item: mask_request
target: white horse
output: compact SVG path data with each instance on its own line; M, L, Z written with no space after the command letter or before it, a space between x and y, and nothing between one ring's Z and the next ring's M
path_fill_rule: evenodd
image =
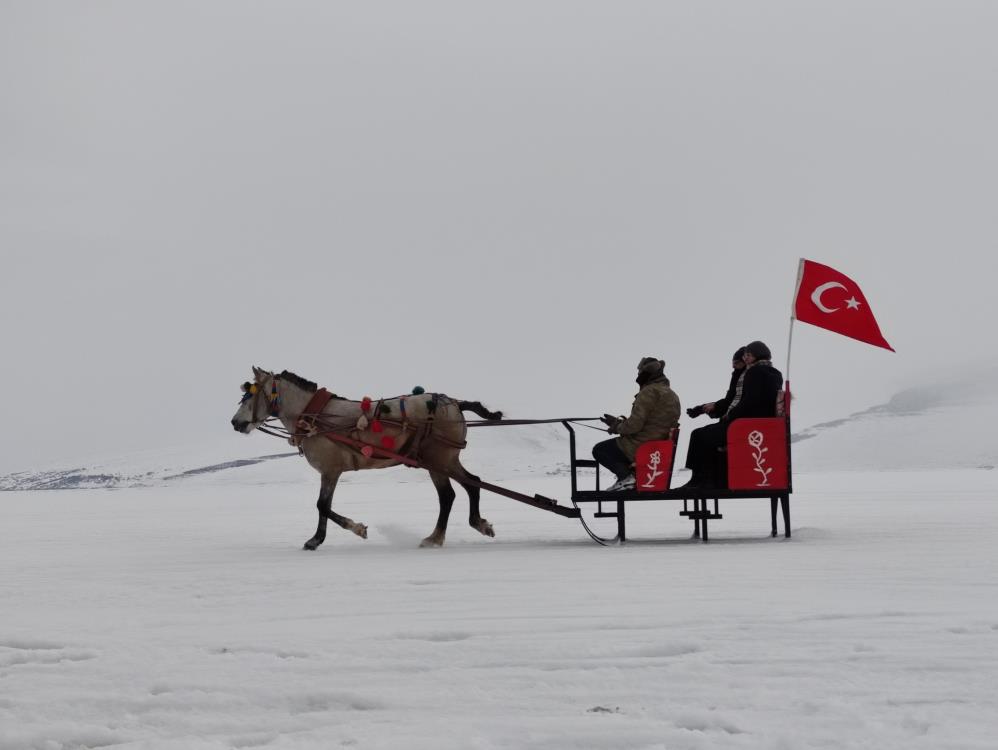
M457 401L441 394L422 394L375 401L352 401L331 394L287 370L278 375L253 367L254 382L243 383L244 396L231 422L236 431L247 434L273 417L279 420L312 467L321 474L321 484L318 502L318 527L303 548L314 551L325 540L327 519L367 539L367 526L333 512L330 505L337 482L343 471L384 468L405 463L427 469L438 494L440 508L436 526L419 546L438 547L444 543L448 519L455 496L451 477L466 490L470 503L469 524L485 536L494 537L493 526L479 515L479 488L466 480L481 481L464 468L458 458L466 444L467 428L462 411L469 410L487 419L501 419L501 412L489 412L478 402Z

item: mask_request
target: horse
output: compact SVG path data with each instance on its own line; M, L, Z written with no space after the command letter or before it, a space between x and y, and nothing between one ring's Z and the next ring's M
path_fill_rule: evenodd
M463 401L415 388L413 395L388 399L354 401L334 395L288 370L275 374L253 366L254 381L243 383L241 404L230 422L235 430L246 435L273 418L278 420L321 479L318 501L318 525L314 535L304 543L304 550L315 551L325 540L328 519L366 540L367 526L334 512L331 507L336 486L342 472L384 468L404 464L427 469L438 496L439 514L433 531L421 541L420 547L441 547L444 542L450 513L456 494L450 479L461 485L468 494L470 506L469 525L486 537L495 537L493 526L480 515L480 479L466 470L458 458L466 443L467 426L462 412L471 411L486 419L502 419L502 413L489 411L478 402Z

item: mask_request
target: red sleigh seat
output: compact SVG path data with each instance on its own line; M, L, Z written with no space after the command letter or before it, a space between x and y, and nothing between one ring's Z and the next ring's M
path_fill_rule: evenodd
M670 438L666 440L649 441L641 444L636 451L634 464L635 474L635 489L640 492L658 492L669 490L675 457L675 450L679 435L679 428L673 428L670 432Z
M784 417L767 418L744 418L735 420L728 428L726 445L728 488L732 490L786 490L789 485L787 434L787 423Z

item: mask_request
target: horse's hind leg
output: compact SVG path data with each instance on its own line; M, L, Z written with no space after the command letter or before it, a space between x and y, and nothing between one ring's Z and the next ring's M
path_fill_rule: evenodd
M450 513L456 494L446 474L430 471L430 477L437 491L440 508L437 523L432 533L420 542L420 547L439 547L443 545Z
M339 477L339 473L322 475L319 497L316 504L318 511L318 524L315 534L304 545L304 549L312 551L318 548L324 541L326 534L327 518L331 517L331 504L334 491Z
M480 487L462 481L459 478L458 481L468 494L469 500L469 522L470 526L484 535L490 537L495 537L494 529L491 524L480 516ZM459 470L463 476L468 478L477 482L481 481L478 477L470 473L462 465Z

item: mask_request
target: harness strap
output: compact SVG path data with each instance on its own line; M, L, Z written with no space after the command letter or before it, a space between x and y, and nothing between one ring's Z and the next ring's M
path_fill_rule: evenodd
M296 421L294 433L288 441L300 449L305 438L321 435L332 441L351 446L358 450L367 447L375 454L396 460L411 466L423 466L417 459L424 441L429 440L438 442L453 448L462 449L466 447L466 441L455 441L434 432L433 428L439 403L438 394L433 394L427 405L427 417L425 421L417 424L411 440L405 440L409 424L404 397L399 399L401 418L399 423L392 420L380 420L389 424L397 424L401 427L400 442L400 450L405 449L403 453L361 441L355 437L349 437L332 430L321 421L322 412L334 395L325 388L320 388L314 394ZM372 414L376 420L385 400L380 398Z
M302 440L318 432L317 420L325 407L334 395L324 388L319 388L310 400L296 422L296 434L293 439L299 447Z
M277 378L273 377L270 392L266 397L267 401L268 416L273 417L278 416L280 404L279 395L277 389ZM263 395L262 382L258 381L250 385L247 394L246 398L252 396L253 400L251 413L255 421L257 409Z
M320 433L329 440L351 446L359 450L365 447L371 448L373 454L393 459L412 467L421 468L426 468L425 465L418 461L393 451L333 432L324 432Z
M280 405L279 397L277 389L277 377L273 377L271 384L271 392L269 398L270 416L274 417L278 416Z
M433 440L438 438L433 431L436 414L440 401L440 394L433 393L427 405L427 418L420 436L421 442L424 440Z

